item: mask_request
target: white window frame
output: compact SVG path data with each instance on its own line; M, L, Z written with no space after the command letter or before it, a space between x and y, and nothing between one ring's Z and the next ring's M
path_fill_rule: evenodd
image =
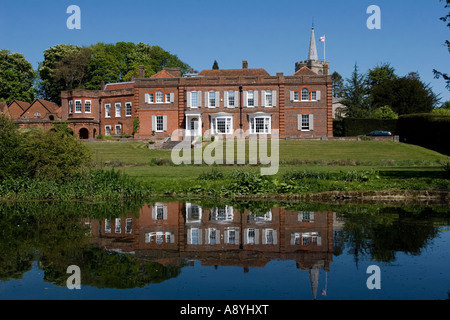
M247 107L252 108L254 108L256 106L255 101L255 92L257 91L253 90L249 90L248 92L247 90L247 98L246 96ZM250 97L250 92L252 96L252 98L250 98ZM250 101L252 101L252 105L250 105Z
M293 101L296 102L300 101L300 95L299 91L294 91L293 97Z
M82 100L75 100L75 113L78 114L82 113ZM79 108L76 107L79 105ZM77 110L78 108L79 110L79 111Z
M151 104L154 103L155 99L154 101L154 93L151 93L147 94L147 101L148 99L147 103Z
M167 103L171 103L172 102L171 99L171 94L170 93L166 93L165 96L165 102Z
M123 134L122 130L122 126L121 124L117 124L114 126L114 130L115 136L121 136ZM118 132L117 128L121 128L118 130L120 130L120 134L117 134L117 130Z
M225 221L229 222L234 220L234 208L231 206L226 205L223 207L218 207L214 208L211 210L211 214L210 216L212 221Z
M111 118L111 104L105 104L105 118Z
M212 135L213 134L223 134L227 135L232 134L234 133L233 128L233 117L231 116L215 116L217 117L212 117L211 122ZM218 125L217 127L218 120L224 120L225 122L225 132L218 132Z
M107 234L111 233L111 220L109 219L105 219L105 233Z
M111 125L105 125L105 136L111 136L111 129L112 131ZM109 129L109 135L108 133L107 129L108 131Z
M227 107L233 108L236 107L236 92L234 91L228 91L227 94Z
M209 91L207 94L208 99L207 103L209 108L214 108L218 107L217 98L217 93L214 91Z
M301 101L311 101L309 100L310 98L310 93L309 89L305 88L304 87L301 91ZM308 96L305 100L304 98L304 93L305 95L307 91Z
M271 90L266 90L264 95L265 103L264 107L272 107L274 106L273 101L274 101L273 96L273 91Z
M259 116L251 116L249 120L250 134L271 134L272 125L271 120L271 116L265 115L261 115ZM264 119L264 132L256 132L256 120L259 119Z
M115 103L115 118L120 118L121 116L121 103Z
M202 217L202 207L196 204L188 203L186 203L186 223L201 223ZM193 216L193 212L194 213L198 214L198 217Z
M237 244L238 244L239 238L239 231L237 228L231 227L225 229L225 243L234 245Z
M126 108L126 117L131 117L132 115L132 103L130 102L128 102L125 104Z
M162 104L160 103L164 103L164 94L162 90L158 90L157 92L156 90L155 97L155 103Z
M125 231L126 234L132 234L132 218L126 218Z
M254 245L258 243L257 233L257 229L253 228L249 228L247 229L246 230L246 244L250 245Z
M312 114L300 114L298 120L299 121L298 125L299 127L299 131L306 132L313 131L314 129L314 115ZM304 121L304 117L308 116L307 117L309 118L307 120L308 126L304 125L306 124L306 121Z
M120 234L121 232L121 218L116 218L115 221L115 232L116 234Z
M198 91L194 91L190 92L190 107L193 108L198 108L200 107L199 98L200 100L201 93Z
M218 230L215 228L208 228L207 231L207 240L209 245L214 245L219 244L220 235L219 230ZM214 235L214 237L211 236Z
M85 100L85 113L89 113L88 114L92 113L92 101L90 100ZM89 105L89 109L88 107Z
M190 230L189 228L190 238L189 244L194 245L200 245L202 244L201 239L201 229L199 228L191 228ZM194 231L196 231L195 234L196 235L194 238Z
M155 119L155 132L164 132L164 116L160 115L157 115ZM161 129L158 129L159 125L161 126Z

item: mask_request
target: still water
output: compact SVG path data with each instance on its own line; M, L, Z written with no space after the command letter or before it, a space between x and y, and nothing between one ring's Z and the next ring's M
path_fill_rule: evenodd
M0 299L112 300L119 299L174 300L415 300L449 300L450 286L450 206L404 205L329 205L325 204L249 202L223 203L203 201L166 201L143 203L89 203L79 202L57 203L0 203Z

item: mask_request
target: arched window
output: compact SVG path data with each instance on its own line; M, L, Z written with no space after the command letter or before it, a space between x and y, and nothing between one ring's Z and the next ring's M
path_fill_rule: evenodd
M309 99L309 90L307 88L303 88L305 89L302 89L302 95L301 100L304 101L308 101Z
M156 103L163 103L163 92L160 90L156 92Z

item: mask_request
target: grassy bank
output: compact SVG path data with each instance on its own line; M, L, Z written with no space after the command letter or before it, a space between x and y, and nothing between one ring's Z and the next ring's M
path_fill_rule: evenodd
M92 151L95 165L102 168L113 168L139 180L152 189L152 195L197 196L230 197L249 194L302 194L329 191L381 190L433 190L450 189L450 183L446 175L445 164L449 161L448 157L427 149L407 144L382 141L280 141L280 167L277 175L260 177L260 167L249 165L240 166L234 165L186 165L174 166L171 161L171 151L149 150L143 142L125 142L86 143Z

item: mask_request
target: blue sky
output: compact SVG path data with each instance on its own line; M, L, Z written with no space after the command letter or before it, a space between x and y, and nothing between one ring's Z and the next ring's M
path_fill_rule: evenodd
M282 72L287 75L294 73L295 61L306 60L312 21L314 17L319 57L323 59L323 44L318 41L319 36L326 35L326 58L330 63L332 72L337 71L345 78L349 78L356 62L363 73L381 63L389 62L401 76L413 71L419 73L423 81L431 85L435 93L440 94L443 101L450 100L450 93L445 87L444 80L434 80L432 72L433 68L450 73L450 56L443 43L450 38L449 30L439 18L447 13L443 2L436 0L318 0L314 1L294 0L229 0L225 1L203 0L175 0L169 1L135 0L120 1L116 0L18 0L0 2L0 48L22 53L36 67L43 58L43 51L52 46L60 44L90 45L98 42L113 43L121 41L157 45L174 54L197 70L210 69L216 59L221 69L240 68L243 60L248 60L250 68L264 68L271 74ZM70 5L78 5L81 10L81 30L69 30L65 24L70 15L65 12ZM370 5L378 5L381 10L381 30L369 30L365 24L370 15L365 12Z

